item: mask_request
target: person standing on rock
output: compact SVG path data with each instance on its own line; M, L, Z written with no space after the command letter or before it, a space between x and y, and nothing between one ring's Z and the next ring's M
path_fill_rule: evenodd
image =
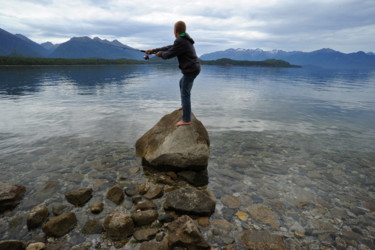
M183 75L179 82L181 97L181 102L183 114L182 119L176 123L176 126L187 125L191 124L191 91L193 84L194 80L200 72L200 63L195 50L194 45L194 41L186 32L186 24L182 21L177 21L174 26L174 34L176 38L173 45L171 45L159 48L147 50L145 54L151 54L156 53L156 56L160 57L164 59L169 59L177 56L179 64L179 67Z

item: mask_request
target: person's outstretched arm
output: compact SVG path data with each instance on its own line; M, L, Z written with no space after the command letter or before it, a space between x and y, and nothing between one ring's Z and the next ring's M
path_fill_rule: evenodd
M151 54L156 53L162 51L166 51L170 49L172 46L173 48L173 45L170 45L166 46L159 48L152 49L146 50L146 54Z

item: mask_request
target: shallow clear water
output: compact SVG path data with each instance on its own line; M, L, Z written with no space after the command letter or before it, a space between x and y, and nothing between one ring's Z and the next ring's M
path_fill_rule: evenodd
M211 220L225 219L233 225L226 237L215 235L209 227L203 231L211 244L222 246L232 242L237 231L252 229L264 230L285 236L292 246L306 246L312 249L341 246L367 249L374 246L375 230L375 71L338 71L315 69L286 69L204 66L202 72L195 81L192 94L193 111L206 127L211 138L211 156L209 164L209 188L217 198L217 209ZM180 77L178 69L168 66L134 65L128 66L27 67L0 67L0 180L27 185L27 194L17 209L0 219L0 239L19 239L28 240L38 235L40 231L28 233L24 223L29 208L41 203L51 206L64 202L63 193L79 187L93 186L95 193L93 200L104 200L104 192L114 184L122 181L124 185L141 183L147 179L137 170L141 163L134 155L134 142L164 115L179 107L178 81ZM95 236L84 236L72 233L67 240L72 245L95 240ZM226 204L224 196L231 196L241 200L241 205L233 210ZM250 212L260 205L269 212L267 221ZM77 210L80 226L86 221L87 211ZM239 211L247 213L249 218L243 221L235 214ZM109 204L101 217L115 208Z

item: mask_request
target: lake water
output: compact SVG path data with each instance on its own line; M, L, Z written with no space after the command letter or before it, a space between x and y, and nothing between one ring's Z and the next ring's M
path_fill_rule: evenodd
M311 249L335 248L340 249L370 249L375 247L375 71L339 71L316 69L300 69L204 66L193 87L192 96L193 113L206 125L211 141L211 155L208 169L210 182L208 186L217 199L216 211L212 217L213 225L226 225L225 237L210 227L201 229L211 245L219 247L233 243L237 232L250 229L262 230L284 236L289 248L307 247ZM94 200L105 201L105 191L116 183L124 185L141 183L146 180L134 151L135 141L162 117L180 106L178 83L181 74L175 67L163 65L132 65L126 66L26 67L0 67L0 180L28 186L25 198L15 210L0 217L0 239L19 239L27 241L43 234L38 230L29 233L24 223L28 212L33 206L42 203L50 207L59 204L67 204L62 193L83 187L94 187ZM87 209L74 208L79 220L76 230L59 240L69 242L68 247L90 242L94 244L101 240L97 235L83 236L77 232L90 215ZM116 207L107 202L102 218ZM235 197L241 204L233 208L227 202ZM239 218L238 212L244 212L248 218ZM263 209L263 214L255 214Z

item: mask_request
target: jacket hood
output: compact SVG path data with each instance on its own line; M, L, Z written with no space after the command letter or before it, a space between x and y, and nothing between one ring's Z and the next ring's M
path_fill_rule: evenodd
M188 33L184 33L186 34L183 36L179 36L182 38L187 40L193 44L196 42L190 37Z

